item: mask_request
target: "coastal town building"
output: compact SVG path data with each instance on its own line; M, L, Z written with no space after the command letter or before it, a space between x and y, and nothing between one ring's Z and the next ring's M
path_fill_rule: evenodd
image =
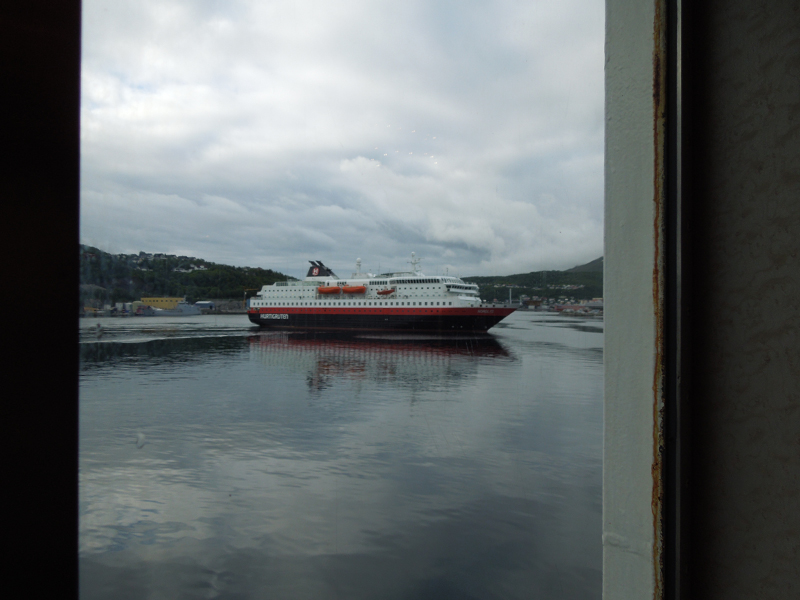
M141 302L151 307L169 310L177 307L178 303L184 301L184 298L170 297L142 297Z

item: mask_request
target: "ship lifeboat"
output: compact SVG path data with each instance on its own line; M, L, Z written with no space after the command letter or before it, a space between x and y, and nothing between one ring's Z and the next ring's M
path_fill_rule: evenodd
M342 289L341 287L337 286L333 286L329 287L318 287L317 290L319 294L340 294Z
M386 289L380 290L376 293L379 295L383 295L384 296L389 295L395 292L394 288L390 289Z
M366 293L366 286L343 286L342 289L343 293L350 294L361 294Z

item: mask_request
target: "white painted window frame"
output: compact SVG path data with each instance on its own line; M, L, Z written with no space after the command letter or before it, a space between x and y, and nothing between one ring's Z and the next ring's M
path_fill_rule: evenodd
M665 326L665 313L669 307L669 327L680 331L680 269L675 270L680 258L680 140L680 0L606 0L605 93L605 239L604 294L605 298L603 496L603 599L656 599L680 596L680 583L675 565L679 557L679 516L676 487L665 488L666 459L675 470L678 447L674 438L666 445L665 408L678 406L666 394L677 394L679 360L672 356L668 373L666 349L678 353L679 343L665 344L671 334ZM667 85L672 85L669 127L674 134L667 145ZM665 543L664 519L672 519L669 536ZM668 25L672 36L668 47Z

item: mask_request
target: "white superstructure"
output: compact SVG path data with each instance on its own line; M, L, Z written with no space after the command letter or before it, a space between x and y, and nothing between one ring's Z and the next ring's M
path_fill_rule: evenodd
M457 277L445 276L427 276L419 270L419 259L412 253L412 271L388 273L380 275L361 273L361 261L357 258L355 271L349 279L341 279L320 262L313 262L307 277L301 281L277 282L271 285L264 285L250 303L250 308L271 307L350 307L354 306L373 307L434 307L473 308L481 305L477 285L468 283Z

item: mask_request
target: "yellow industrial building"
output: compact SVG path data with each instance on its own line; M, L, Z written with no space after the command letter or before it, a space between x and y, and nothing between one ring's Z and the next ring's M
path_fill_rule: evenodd
M141 302L154 308L167 309L173 309L177 307L178 303L183 301L184 298L155 297L146 298L142 297Z

